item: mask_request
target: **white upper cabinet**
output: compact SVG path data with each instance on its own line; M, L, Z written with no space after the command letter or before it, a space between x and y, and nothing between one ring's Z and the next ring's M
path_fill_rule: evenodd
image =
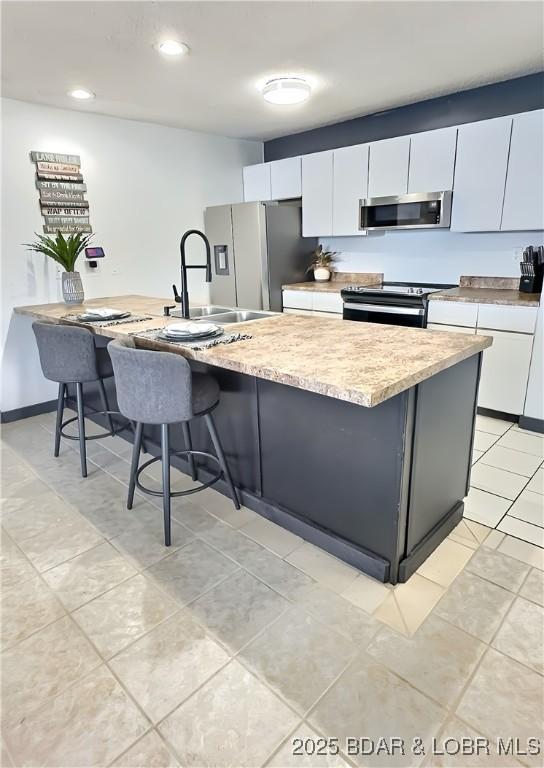
M333 172L333 203L332 234L336 236L345 236L366 234L359 230L359 203L361 198L366 198L368 189L368 162L369 148L366 144L334 149Z
M399 137L371 143L369 151L369 165L368 198L407 194L408 182L408 174L410 147L410 136Z
M544 166L544 110L535 111L514 116L513 121L501 230L544 230L544 186L542 177Z
M457 135L457 128L446 128L411 135L410 149L408 193L436 192L453 189L453 184Z
M460 126L458 130L457 151L451 224L451 229L459 231L500 231L512 121L512 117L503 117Z
M244 167L243 172L244 202L256 201L271 200L271 182L270 163L262 163Z
M332 228L333 210L333 150L306 155L302 156L302 236L329 236L333 234Z
M271 200L277 200L301 197L301 157L293 157L270 162L271 186Z

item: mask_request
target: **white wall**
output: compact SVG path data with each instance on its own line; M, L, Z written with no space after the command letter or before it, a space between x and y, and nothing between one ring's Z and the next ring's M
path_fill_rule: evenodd
M2 338L2 412L54 398L56 387L42 378L29 319L13 315L13 306L61 301L60 285L54 265L39 255L28 253L21 244L33 240L33 232L42 232L42 223L30 154L32 150L80 154L96 245L103 246L107 255L96 274L89 274L82 259L78 263L87 297L137 293L170 298L172 282L179 284L179 241L184 230L203 227L203 213L205 206L243 200L242 166L262 161L263 147L261 142L244 141L149 124L63 110L3 99L2 107ZM208 295L203 271L195 270L190 276L190 297L195 301L205 301ZM188 261L203 258L202 242L192 237L188 242Z
M427 231L405 231L381 233L372 233L366 236L347 238L322 238L322 243L332 250L340 252L336 266L336 270L350 272L384 272L386 280L457 283L461 275L498 276L519 277L519 255L514 257L514 250L530 245L544 244L544 232L463 233L431 230Z

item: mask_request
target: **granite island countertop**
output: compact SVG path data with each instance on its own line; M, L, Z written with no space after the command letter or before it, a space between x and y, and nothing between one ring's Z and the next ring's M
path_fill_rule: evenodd
M253 338L204 350L184 348L162 340L145 338L134 335L145 330L161 328L180 319L162 316L162 307L171 300L130 295L91 299L78 308L108 306L150 316L149 320L97 328L85 323L94 333L111 338L133 335L137 346L169 351L200 362L307 390L367 407L372 407L421 382L490 346L493 340L488 337L397 326L333 320L319 317L278 314L271 317L226 326L227 331L249 333ZM61 321L64 316L77 310L62 304L46 304L14 308L16 313L51 321Z

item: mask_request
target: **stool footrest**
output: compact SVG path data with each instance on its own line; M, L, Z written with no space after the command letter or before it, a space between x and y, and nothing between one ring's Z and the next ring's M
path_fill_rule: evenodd
M219 467L218 471L211 480L189 489L183 491L171 492L170 496L174 498L193 494L208 488L220 479L222 475L222 471L219 460L216 456L207 452L192 450L182 450L184 451L171 452L169 456L189 456L189 455L205 457L214 461ZM135 483L138 489L150 495L161 497L163 496L163 490L159 491L144 486L140 481L140 475L146 468L155 463L162 460L162 456L157 456L147 461L139 467L136 473Z
M85 441L100 439L105 437L117 435L126 428L126 424L113 430L105 430L105 431L95 435L85 435ZM77 435L71 435L64 432L64 428L70 424L79 420L77 415L65 421L61 424L60 431L60 435L64 438L71 440L80 440L79 431ZM93 412L93 415L110 415L121 416L125 419L119 411L111 411L97 411Z

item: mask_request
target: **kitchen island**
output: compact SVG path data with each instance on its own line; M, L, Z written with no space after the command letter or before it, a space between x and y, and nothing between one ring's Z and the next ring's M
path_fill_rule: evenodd
M481 353L492 341L486 337L344 321L340 324L324 318L280 315L228 326L228 330L244 332L253 338L198 351L140 335L174 321L162 316L162 307L169 301L138 296L106 297L88 302L85 306L111 306L150 318L139 322L91 329L100 336L99 344L121 335L132 335L137 346L171 351L189 358L195 370L208 371L218 379L222 392L216 418L235 481L244 504L383 582L405 581L459 522L463 512L463 499L468 490ZM67 306L58 304L16 308L16 312L45 320L66 322ZM209 450L207 435L197 420L191 424L195 448ZM152 427L145 433L148 451L159 445L158 436ZM184 448L181 430L172 430L174 449ZM198 477L206 481L212 468L201 464ZM173 456L172 463L187 471L183 459ZM94 393L89 391L87 402L92 406Z

